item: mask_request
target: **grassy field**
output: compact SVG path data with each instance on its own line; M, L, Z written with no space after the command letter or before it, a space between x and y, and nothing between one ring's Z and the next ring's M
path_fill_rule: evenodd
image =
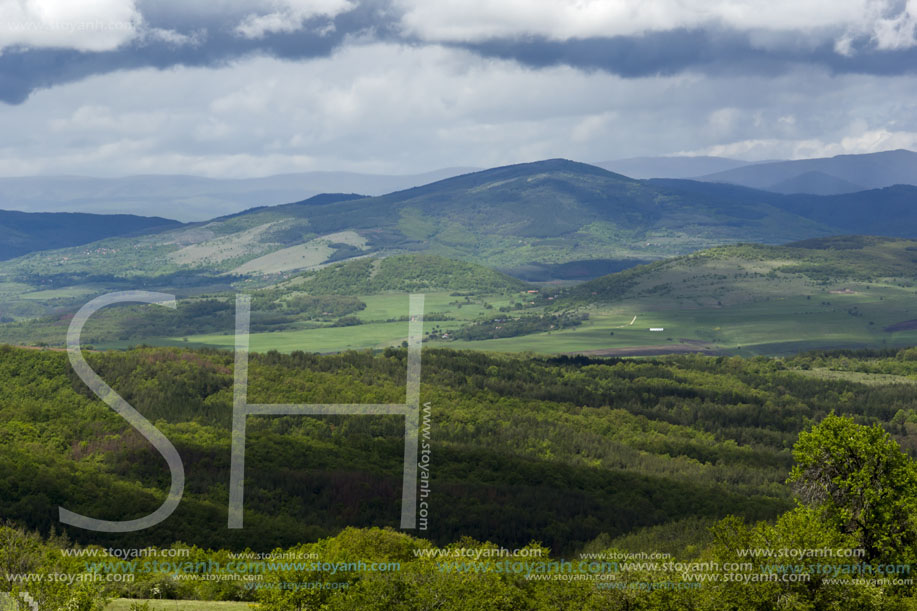
M159 611L247 611L259 608L256 604L240 602L187 601L177 600L147 600L115 599L108 604L104 611L129 611L131 604L148 602L152 610Z
M588 307L589 318L582 326L556 331L506 338L475 341L432 342L428 345L510 352L554 353L641 350L650 347L671 347L672 352L688 350L746 355L783 354L823 347L903 346L917 343L917 329L891 332L884 329L901 321L917 318L917 307L911 290L895 286L872 284L870 289L835 294L830 286L803 296L766 298L733 305L678 307L674 304L647 299L627 300L614 306ZM407 296L386 294L360 297L368 306L356 316L366 323L349 327L331 327L251 334L251 348L256 351L275 349L285 353L295 350L322 352L383 347L400 344L407 336L407 322L384 322L407 314ZM485 298L464 305L461 298L442 293L426 295L425 313L441 312L456 320L424 322L426 334L435 326L447 332L481 316L499 316L497 308L510 300ZM231 348L234 341L232 335L199 335L151 341L161 344ZM493 309L484 309L483 302L491 303Z
M361 325L342 327L329 327L250 334L250 346L253 351L277 350L283 352L299 350L310 352L334 352L352 349L381 348L399 344L407 339L408 329L407 321L388 322L408 315L408 296L404 294L380 294L359 297L367 304L366 308L355 315L366 323ZM464 298L442 292L425 294L425 314L439 313L455 319L446 321L425 321L424 328L427 333L436 325L445 330L453 329L509 303L510 299L503 297L472 298L471 302L466 302ZM153 339L147 342L152 345L180 345L188 347L216 347L230 349L234 346L234 336L221 334L205 334L178 338ZM101 347L112 348L127 347L114 342ZM492 310L485 308L484 303L491 305Z
M428 345L510 352L634 355L692 351L722 354L757 355L789 355L804 350L826 348L896 347L917 344L917 308L913 254L917 241L869 241L862 249L830 250L747 246L719 249L644 266L573 287L541 286L541 295L528 293L531 285L495 285L501 292L493 295L468 295L469 291L438 289L425 294L425 334L437 333ZM359 285L365 309L347 312L363 324L339 327L331 315L319 322L293 319L283 325L263 326L250 336L252 350L335 352L352 349L377 349L401 344L407 337L408 289L373 289L369 267L351 261L352 270L318 275L308 282L282 281L274 291L304 291L330 295ZM91 343L99 349L119 349L138 344L228 348L233 346L231 314L218 325L161 328L152 336L110 333ZM575 327L495 339L447 341L442 336L470 323L501 325L500 317L516 318L563 311L589 314L588 320ZM39 325L10 327L0 340L15 343L62 345L66 326L65 317ZM63 299L77 299L82 287L70 286L24 294L15 309L3 311L7 318L28 315L39 298L62 309ZM399 270L409 279L419 265L427 265L441 283L468 272L459 264L445 267L442 262L429 261ZM481 281L491 271L480 269L468 277ZM478 325L472 338L493 335ZM19 286L7 282L0 290L15 291Z

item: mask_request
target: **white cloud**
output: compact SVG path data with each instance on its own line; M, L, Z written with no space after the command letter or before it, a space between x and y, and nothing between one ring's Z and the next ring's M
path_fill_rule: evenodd
M332 17L352 9L354 5L348 0L274 0L270 5L270 12L249 14L236 28L236 33L246 38L253 39L261 38L270 33L288 33L300 30L307 19L319 16Z
M917 150L917 131L890 131L886 129L868 129L833 141L818 138L798 139L758 138L716 145L692 151L683 151L678 154L720 156L753 160L774 159L801 159L851 154L863 154L898 149Z
M877 19L873 32L876 45L879 49L896 49L909 48L917 45L917 0L908 0L904 10L898 14L891 17Z
M172 29L154 28L145 28L142 34L145 39L164 42L171 45L178 46L189 45L196 46L201 44L206 39L206 31L201 29L189 34L183 34Z
M134 0L98 0L88 1L56 0L0 0L0 49L13 46L72 48L84 51L104 51L114 49L136 37L143 19L135 6Z
M485 0L396 0L396 4L406 11L403 23L406 30L430 40L466 41L524 34L542 35L555 39L598 36L631 35L652 31L717 24L742 29L791 29L812 30L817 28L847 26L858 22L869 10L870 0L655 0L651 2L643 0Z
M405 13L401 27L408 33L429 41L480 41L494 38L537 35L556 40L575 38L632 35L683 28L724 27L749 32L752 44L764 48L784 47L788 44L814 46L823 42L832 42L837 53L850 56L857 38L870 38L878 49L899 49L917 45L917 0L909 0L903 8L898 0L520 0L394 0Z

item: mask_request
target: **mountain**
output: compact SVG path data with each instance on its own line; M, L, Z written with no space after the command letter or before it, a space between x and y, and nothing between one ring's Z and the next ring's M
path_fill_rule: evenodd
M775 207L766 192L737 202L725 197L684 193L610 172L598 167L561 159L493 168L378 197L307 207L299 203L273 207L262 213L307 219L310 230L322 235L351 230L365 237L371 247L430 251L440 255L503 267L538 262L565 262L590 259L642 258L688 251L704 245L739 239L763 241L787 240L829 234L832 230ZM702 185L709 193L721 190L718 186Z
M857 192L867 190L862 187L851 182L819 171L810 171L779 182L770 186L767 190L779 193L791 194L802 193L821 195L832 195Z
M705 156L664 156L662 157L635 157L595 163L598 167L634 178L689 178L733 169L749 165L750 162L728 158Z
M345 172L312 172L285 174L257 178L219 179L182 175L146 175L115 178L96 178L77 176L47 176L0 178L0 208L34 212L67 211L71 212L155 214L187 221L201 221L260 205L269 205L298 200L324 192L358 191L374 196L431 182L470 171L470 168L447 168L415 175L380 175Z
M905 185L827 196L804 194L785 195L733 185L708 183L683 180L654 179L648 182L664 192L721 203L720 205L753 206L755 202L773 207L795 215L819 226L831 228L830 234L860 233L900 237L917 237L917 186ZM762 243L779 243L792 240L766 239Z
M182 277L183 286L199 277L225 284L241 277L256 278L302 271L360 255L423 252L512 271L529 280L571 277L581 279L643 262L735 242L781 243L815 237L858 232L917 238L917 187L905 186L835 196L785 195L726 184L671 179L637 180L582 163L555 159L475 172L376 197L332 193L284 205L261 207L135 239L113 238L90 246L47 251L8 263L5 276L39 286L81 284L84 277L147 278Z
M831 191L835 193L845 183L850 183L847 189L851 191L881 188L899 184L917 184L917 153L900 149L876 153L856 155L840 155L835 157L761 163L703 175L698 180L735 184L760 189L770 189L787 192L784 184L788 182L796 187L804 186L807 180L804 176L814 172L835 179ZM825 194L824 185L826 178L813 179L812 191L805 192Z
M178 221L158 217L147 217L122 214L114 215L105 215L74 213L29 213L14 211L0 210L0 260L11 259L34 251L81 245L115 236L135 236L173 229L182 225Z

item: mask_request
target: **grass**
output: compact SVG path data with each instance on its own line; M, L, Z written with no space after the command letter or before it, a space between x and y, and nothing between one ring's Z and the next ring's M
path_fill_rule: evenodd
M562 353L672 345L673 351L686 342L696 344L697 350L744 355L782 355L812 348L878 346L901 346L917 344L917 331L885 332L884 328L899 321L917 318L917 304L913 303L913 289L872 283L870 290L860 287L850 294L830 292L838 289L831 285L816 290L806 286L807 295L783 296L765 294L756 301L738 300L732 305L718 306L676 303L645 297L607 306L589 308L590 319L579 327L516 337L475 341L433 342L429 345L508 352ZM380 348L401 343L407 336L407 322L385 322L408 314L406 294L380 294L360 297L368 306L357 315L365 324L349 327L331 327L251 334L251 350L331 352L353 349ZM474 297L470 303L447 293L432 293L425 296L425 313L442 312L456 320L424 322L426 334L435 326L446 331L483 316L498 316L500 307L513 301L515 297ZM153 344L232 348L235 339L230 335L211 334L149 341ZM663 328L664 332L650 332L649 328Z
M114 599L105 607L105 611L129 611L131 603L141 603L148 602L152 610L189 611L249 611L259 608L251 603L239 602L231 602L172 600L146 600Z
M336 352L354 349L377 348L399 344L408 338L408 322L393 322L391 323L377 323L347 327L327 327L314 329L265 333L254 333L250 335L250 350L257 352L265 352L269 350L277 350L281 352L290 352L298 350L309 352ZM232 349L236 338L232 335L199 335L187 337L187 342L174 338L146 341L151 345L182 345L190 347L212 347Z
M33 300L42 300L65 299L89 296L100 292L100 289L91 285L79 285L54 289L50 289L28 292L20 295L20 299Z

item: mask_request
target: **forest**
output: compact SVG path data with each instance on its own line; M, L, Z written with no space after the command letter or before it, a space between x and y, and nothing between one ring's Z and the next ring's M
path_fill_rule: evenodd
M412 547L541 547L551 558L570 559L613 549L667 553L723 563L741 547L849 547L866 549L866 563L912 563L915 499L913 455L917 452L917 350L811 352L788 358L749 358L691 355L638 359L493 354L437 348L424 350L421 398L432 407L430 529L412 536L397 533L404 426L395 416L264 416L248 418L245 529L226 529L233 366L232 352L156 348L84 353L93 369L173 442L186 465L186 493L176 512L159 526L138 533L102 534L64 526L57 519L58 507L101 519L127 519L145 515L161 504L170 480L163 459L134 429L92 395L70 368L64 352L0 347L0 377L5 391L0 409L0 514L6 522L4 538L25 538L39 550L56 546L146 547L193 546L203 554L354 545L339 557L369 559L398 556L411 568L392 575L361 574L347 592L321 592L326 608L355 608L356 600L398 598L403 609L428 608L419 585L431 579L449 582L442 595L456 598L442 608L463 608L463 589L505 592L508 608L714 608L739 585L705 585L705 595L672 585L642 593L550 578L541 583L480 568L460 577L437 575L442 566L407 555ZM323 355L299 352L252 354L249 400L258 403L403 402L407 350L391 349ZM316 601L290 606L295 592L268 588L238 592L239 584L218 595L229 599L260 600L264 609L320 608ZM811 602L838 592L782 582L761 585L760 605L735 608L767 608L769 588L785 588L795 602L785 608L839 608ZM874 608L901 608L912 590L856 588ZM216 591L158 574L169 582L173 598L214 598ZM672 575L651 572L633 582L672 581ZM137 588L113 593L129 597L149 595ZM825 468L826 456L837 462L838 474ZM857 473L843 472L855 459Z

